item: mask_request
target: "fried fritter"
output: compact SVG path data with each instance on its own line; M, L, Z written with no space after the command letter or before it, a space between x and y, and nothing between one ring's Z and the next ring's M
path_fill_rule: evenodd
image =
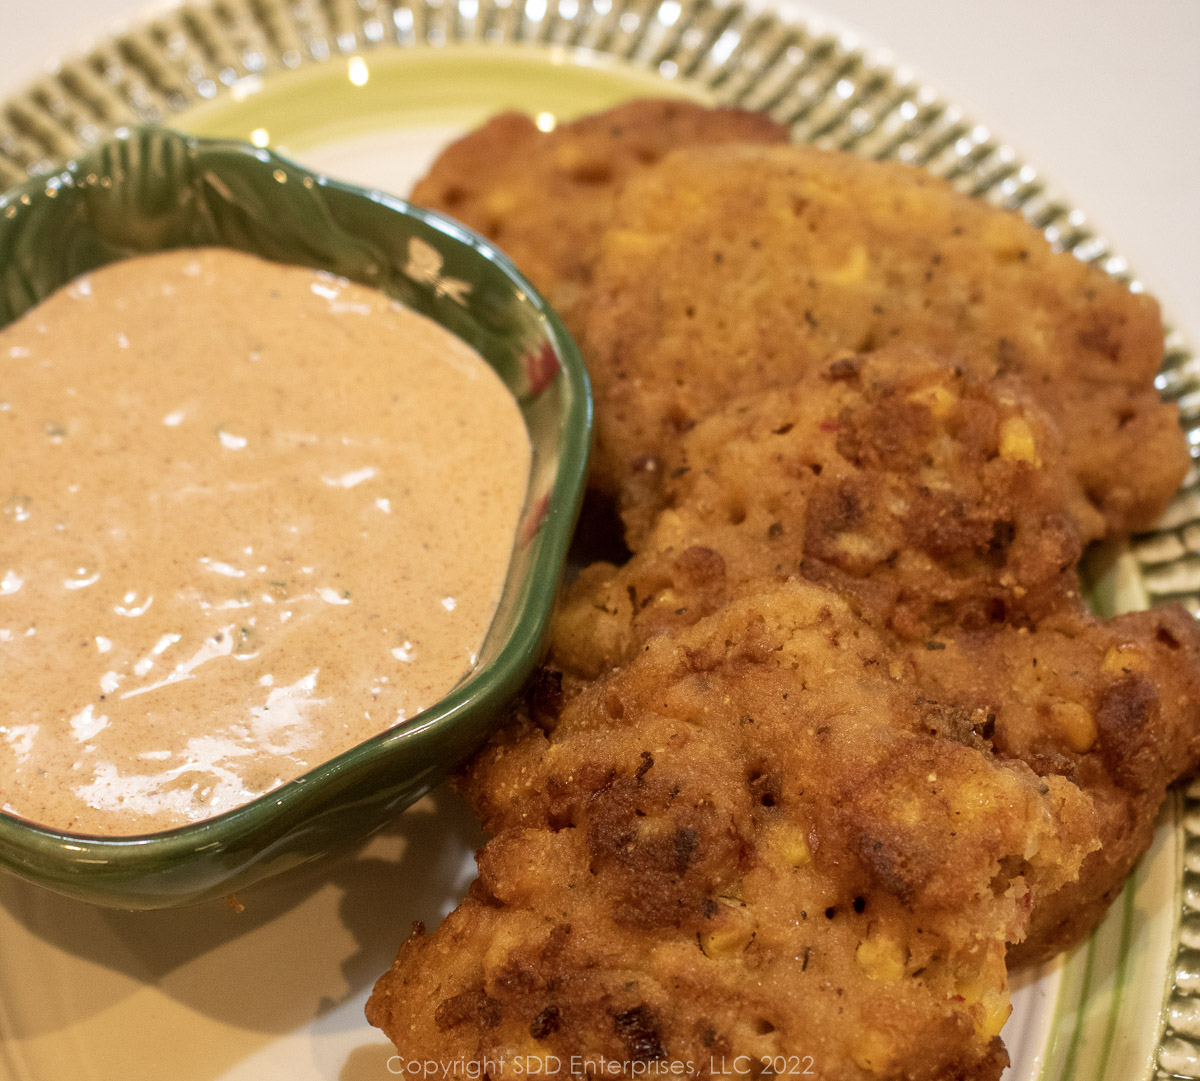
M997 755L1022 760L1041 776L1064 775L1096 800L1103 848L1089 857L1080 880L1035 905L1029 937L1012 953L1015 964L1046 959L1090 933L1147 847L1168 786L1200 765L1200 627L1180 608L1134 613L1106 622L1084 610L1075 566L1082 548L1076 522L1089 520L1086 501L1075 497L1053 427L1013 389L893 347L864 358L843 359L783 390L743 396L701 422L674 445L660 474L648 474L637 493L628 533L638 551L625 566L592 565L577 579L553 625L552 659L576 683L627 662L656 637L694 623L765 580L799 576L833 587L866 620L887 633L927 700L986 729ZM1093 512L1090 534L1103 529ZM653 519L646 507L666 507Z
M405 1057L433 1061L452 1078L483 1065L493 1078L578 1073L661 1076L679 1062L692 1076L810 1072L827 1080L997 1078L1007 1060L998 1032L1008 1014L1006 967L1048 958L1092 930L1147 845L1168 784L1200 764L1200 628L1180 609L1097 620L1083 609L1075 566L1088 539L1148 524L1174 491L1188 460L1173 411L1152 390L1163 338L1155 303L1064 254L1019 218L967 198L921 171L794 147L704 146L721 142L783 142L782 129L688 106L641 103L541 134L526 119L505 116L448 150L415 195L492 236L566 313L595 378L599 442L595 482L621 500L632 561L586 568L555 620L552 658L515 720L470 764L462 785L491 833L471 895L430 937L418 928L376 987L367 1012Z
M627 536L635 555L626 565L593 564L576 580L553 626L553 662L573 676L591 678L630 658L649 637L716 611L746 581L798 576L832 585L868 619L907 639L922 639L948 625L980 627L1009 622L1028 626L1079 589L1074 569L1085 543L1105 528L1068 471L1057 432L1019 387L987 382L917 350L891 344L868 356L842 358L779 390L741 396L707 417L665 451L661 469L643 470L627 489Z
M948 183L916 168L802 147L728 147L682 149L626 180L593 275L579 336L597 391L597 434L593 483L615 494L645 463L667 457L673 440L734 395L785 384L843 351L869 352L897 340L953 357L980 377L1020 374L1061 427L1071 468L1113 532L1146 527L1160 512L1183 478L1188 459L1175 408L1160 401L1152 383L1162 358L1163 332L1156 303L1066 253L1055 253L1041 234L1023 219L957 192Z
M943 640L938 650L910 650L905 664L930 698L992 725L991 742L998 755L1022 760L1041 776L1067 778L1092 797L1099 816L1102 847L1087 858L1079 880L1038 901L1027 938L1012 949L1013 964L1041 961L1080 941L1095 927L1148 847L1168 786L1200 767L1200 626L1180 607L1129 613L1108 621L1098 620L1076 606L1066 606L1031 629L1005 628L977 634L961 633Z
M503 249L569 323L573 307L590 278L600 235L610 224L617 191L629 176L648 167L672 149L691 145L734 142L746 144L787 142L787 130L762 114L733 109L711 109L682 100L641 100L559 126L548 134L540 131L529 117L515 112L502 113L445 149L410 195L413 202L450 214L490 239Z
M997 1035L1009 1012L1004 959L1006 945L1022 936L1031 904L1072 878L1095 841L1094 811L1073 783L991 755L982 737L921 696L911 681L890 671L888 648L834 593L794 581L746 595L676 636L660 636L626 667L499 736L474 762L466 787L494 838L480 853L480 878L467 901L430 937L414 934L375 989L367 1015L391 1037L403 1057L463 1064L488 1059L493 1078L513 1074L515 1056L555 1054L562 1063L609 1059L628 1077L691 1062L698 1077L729 1072L736 1056L753 1072L841 1079L995 1079L1008 1059Z

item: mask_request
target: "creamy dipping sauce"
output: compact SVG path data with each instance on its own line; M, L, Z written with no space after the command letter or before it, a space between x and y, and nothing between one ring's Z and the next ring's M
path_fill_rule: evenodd
M115 263L70 284L0 334L0 807L54 828L106 835L142 833L202 820L253 799L438 701L472 668L501 593L530 469L529 437L514 398L478 354L441 327L365 286L223 250L202 248Z

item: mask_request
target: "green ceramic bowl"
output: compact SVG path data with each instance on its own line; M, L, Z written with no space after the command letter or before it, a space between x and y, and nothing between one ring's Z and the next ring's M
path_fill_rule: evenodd
M476 669L438 705L242 807L193 825L142 836L99 838L52 831L0 812L0 867L65 895L112 907L155 908L203 901L351 846L425 793L479 746L540 658L545 630L579 505L591 430L590 390L580 354L552 311L510 263L486 242L450 220L389 197L325 179L245 142L192 139L166 129L128 130L54 175L25 184L0 197L0 326L8 323L74 277L122 257L171 248L219 244L283 262L316 267L379 288L449 329L484 355L518 400L534 448L530 482L504 589Z

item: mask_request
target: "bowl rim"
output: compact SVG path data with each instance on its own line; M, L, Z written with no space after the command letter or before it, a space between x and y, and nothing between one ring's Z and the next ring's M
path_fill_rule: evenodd
M566 385L558 420L557 470L539 526L540 548L525 570L527 586L515 604L513 631L491 660L467 674L445 697L407 721L385 730L254 799L206 819L167 829L137 834L101 835L57 829L0 809L0 844L43 858L67 855L69 864L106 864L109 872L167 860L230 845L263 827L265 816L286 820L291 810L301 811L314 789L344 776L352 778L395 750L427 744L459 722L468 708L489 707L499 713L538 661L582 497L592 436L594 410L590 379L576 343L547 301L501 250L454 219L387 193L328 177L274 151L239 139L192 136L163 125L128 125L66 163L51 176L74 179L94 171L106 152L120 142L149 137L179 140L190 153L233 153L253 158L266 173L282 168L320 189L378 204L400 217L415 219L499 270L520 302L532 308ZM37 176L0 193L0 207L19 201L29 206L51 198L46 176ZM521 508L524 514L534 493L529 486ZM124 176L122 182L136 182L136 176Z

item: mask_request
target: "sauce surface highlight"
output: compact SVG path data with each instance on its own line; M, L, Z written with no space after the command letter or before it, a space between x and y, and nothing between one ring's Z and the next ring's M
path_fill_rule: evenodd
M141 257L110 265L62 289L0 335L0 807L53 828L108 835L136 834L204 819L249 801L435 703L472 668L502 589L528 478L531 447L516 401L482 358L449 332L373 290L318 273L214 248Z

